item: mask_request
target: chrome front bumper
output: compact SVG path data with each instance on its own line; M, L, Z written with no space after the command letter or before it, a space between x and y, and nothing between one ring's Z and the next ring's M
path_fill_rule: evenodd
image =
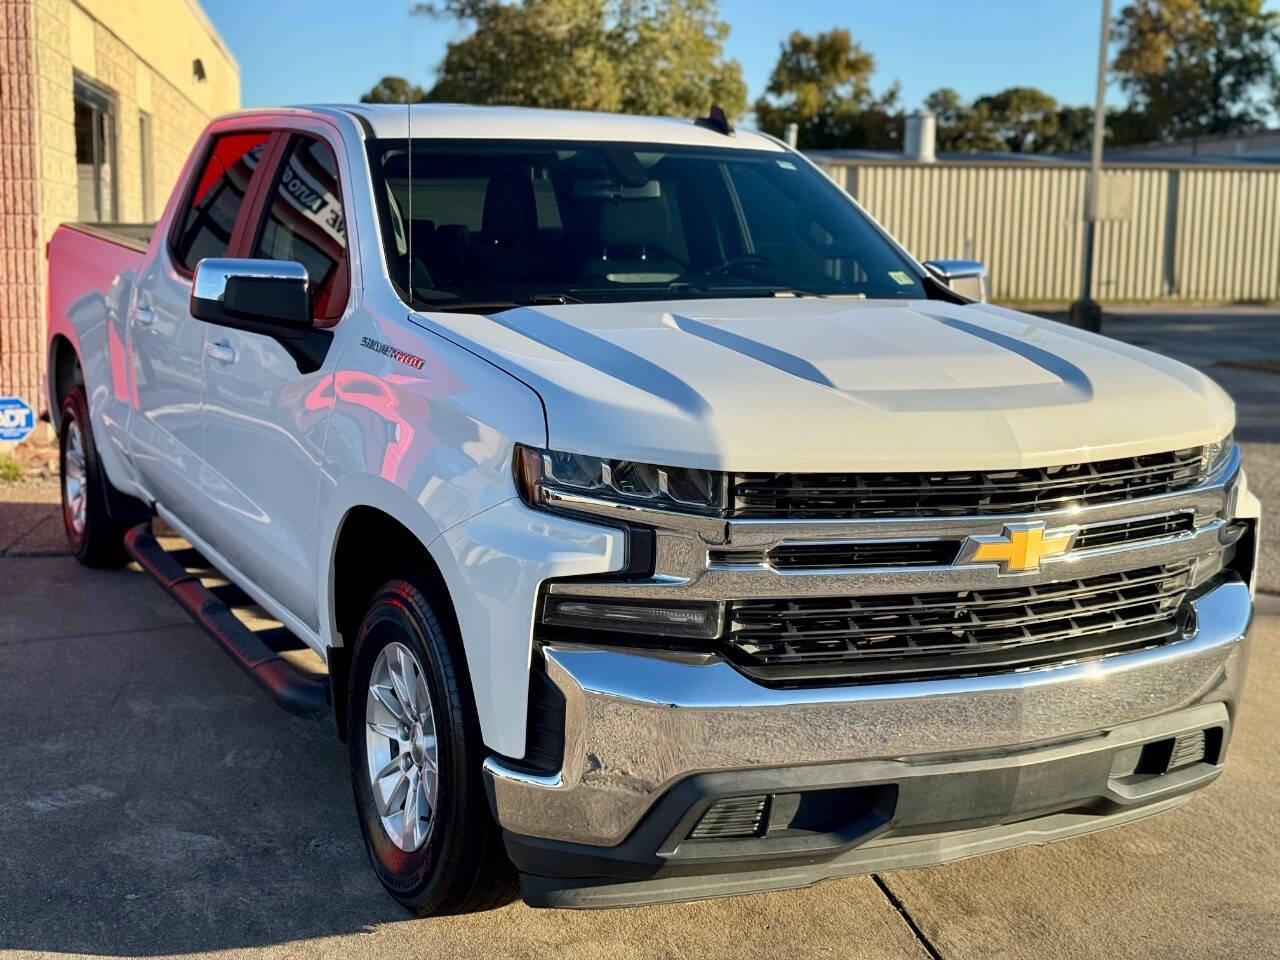
M1221 704L1233 720L1244 680L1252 602L1247 585L1229 581L1195 600L1196 632L1167 646L1101 659L1000 675L821 688L779 689L758 685L716 656L656 654L613 648L554 645L544 648L547 674L565 698L565 746L562 770L549 776L530 775L491 757L485 764L493 805L502 828L516 835L604 847L622 843L657 801L677 783L696 774L864 760L887 760L901 767L994 756L1015 758L1021 752L1078 743L1084 749L1118 727L1206 704ZM1150 805L1168 801L1167 793L1156 793Z

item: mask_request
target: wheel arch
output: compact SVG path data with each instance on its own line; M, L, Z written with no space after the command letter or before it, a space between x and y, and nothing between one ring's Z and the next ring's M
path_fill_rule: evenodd
M424 590L442 624L456 643L456 652L465 666L465 650L453 597L438 560L428 545L440 534L421 508L410 509L398 500L408 500L407 494L389 485L376 493L344 505L331 528L328 568L323 572L322 636L326 638L335 719L340 737L346 736L347 684L351 652L366 609L380 587L395 577L413 577Z
M69 391L75 384L84 382L83 367L76 347L65 333L56 333L50 339L47 373L47 388L50 420L56 432L60 427L60 413L62 405Z

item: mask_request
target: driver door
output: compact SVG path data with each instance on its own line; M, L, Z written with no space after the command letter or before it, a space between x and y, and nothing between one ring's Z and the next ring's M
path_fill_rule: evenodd
M217 506L222 521L206 535L210 543L232 565L312 630L319 628L316 595L317 531L322 458L332 379L327 362L309 373L271 336L211 324L207 326L204 355L205 493ZM350 279L344 209L335 152L322 136L299 132L280 132L244 244L236 256L301 262L308 272L318 326L334 326L346 308Z

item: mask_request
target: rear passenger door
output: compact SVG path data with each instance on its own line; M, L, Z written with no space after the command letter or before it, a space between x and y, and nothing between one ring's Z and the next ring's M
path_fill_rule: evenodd
M317 629L316 580L318 509L325 427L332 404L333 384L327 368L302 373L296 360L270 337L208 324L205 355L205 492L218 519L201 535L238 570L312 630ZM335 150L323 137L309 133L280 132L272 147L269 172L238 256L301 262L307 269L313 294L317 327L333 327L342 316L349 300L350 274L344 206Z
M266 160L270 132L234 130L211 135L190 171L180 205L173 211L169 236L146 266L138 284L135 307L129 316L129 349L136 392L136 414L129 417L130 456L150 494L187 524L198 527L204 508L201 477L204 448L203 396L205 387L204 349L206 324L190 316L189 305L193 272L201 258L228 256L243 231L253 193Z

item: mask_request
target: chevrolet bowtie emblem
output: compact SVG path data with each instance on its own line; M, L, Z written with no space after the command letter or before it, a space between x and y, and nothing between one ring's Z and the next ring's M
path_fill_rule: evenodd
M1042 522L1005 524L1002 535L970 536L966 541L958 562L962 564L998 563L1000 574L1030 573L1039 570L1042 560L1065 555L1076 535L1077 528L1066 528L1047 530Z

